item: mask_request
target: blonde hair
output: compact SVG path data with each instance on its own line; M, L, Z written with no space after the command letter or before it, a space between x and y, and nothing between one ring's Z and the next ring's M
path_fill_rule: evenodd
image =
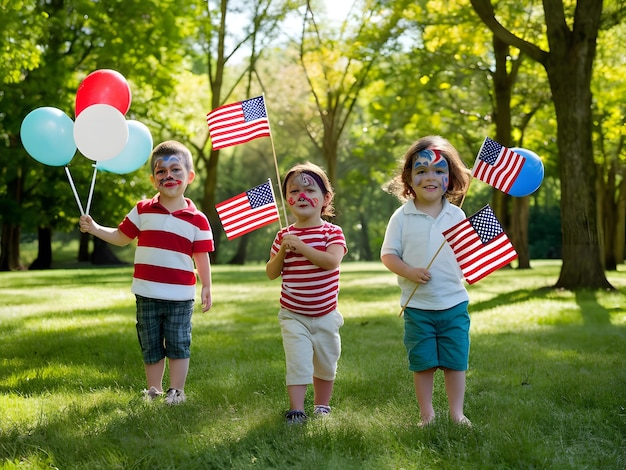
M447 161L449 168L449 177L450 181L445 196L450 202L456 205L460 204L471 180L471 172L464 163L455 147L446 139L440 136L434 135L423 137L414 142L404 154L401 172L385 185L384 189L388 192L396 196L399 200L404 201L415 198L415 193L411 185L411 175L414 161L420 151L427 149L432 149L439 150L443 158Z
M296 165L287 172L281 187L283 196L286 197L287 185L290 178L299 176L301 174L306 174L312 177L316 182L322 191L324 195L330 194L330 199L328 204L322 207L321 216L332 217L336 214L332 202L335 194L328 177L322 168L310 162L305 163Z

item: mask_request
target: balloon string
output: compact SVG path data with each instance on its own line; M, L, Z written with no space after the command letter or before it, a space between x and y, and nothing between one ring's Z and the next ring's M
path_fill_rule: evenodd
M72 190L76 201L80 211L81 216L86 214L85 213L83 209L81 202L77 192L68 166L65 166L65 170Z
M94 164L94 171L93 175L87 203L86 210L86 214L89 215L91 204L96 179L97 171L97 164Z

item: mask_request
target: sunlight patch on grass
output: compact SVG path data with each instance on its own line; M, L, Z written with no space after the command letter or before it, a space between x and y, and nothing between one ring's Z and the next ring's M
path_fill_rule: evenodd
M107 314L100 313L94 316L76 315L69 316L60 312L53 312L44 318L36 320L32 319L25 321L21 327L24 330L35 332L49 332L62 331L68 334L78 333L85 338L91 335L97 335L103 328L114 328L127 326L129 322L129 317L113 313ZM75 309L74 313L78 313Z
M475 427L468 431L447 421L448 406L442 372L436 373L433 403L440 420L429 429L418 429L419 411L402 341L404 320L398 317L400 293L394 276L378 263L347 263L343 265L339 309L347 321L341 331L343 348L329 419L312 419L304 426L286 426L283 415L289 404L284 382L285 366L278 320L280 280L268 281L263 266L214 266L214 306L208 313L194 312L191 366L186 387L187 403L170 408L161 399L149 404L142 399L145 378L134 326L134 297L130 292L131 268L9 273L0 287L0 319L3 353L0 363L0 463L5 468L273 468L332 469L463 468L624 468L623 435L625 415L622 389L626 380L625 273L617 273L612 280L620 292L574 292L550 289L558 277L558 263L536 263L533 270L502 269L470 287L471 345L465 410ZM305 401L306 412L312 414L313 394L310 386Z
M12 369L16 371L2 377L1 388L8 391L19 390L27 396L66 388L73 389L100 383L106 384L115 381L116 371L110 370L90 368L87 371L83 363L72 364L50 363L44 367L30 368L24 367Z

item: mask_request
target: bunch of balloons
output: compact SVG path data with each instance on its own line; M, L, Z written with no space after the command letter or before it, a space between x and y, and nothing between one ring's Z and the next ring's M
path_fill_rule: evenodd
M22 122L20 134L23 145L29 155L39 162L51 166L64 166L82 215L84 213L67 165L72 161L77 149L87 158L96 162L86 211L88 215L97 170L120 174L128 173L139 169L148 159L152 149L153 141L149 129L140 122L124 118L131 105L131 91L128 83L123 75L113 70L101 69L91 73L81 82L77 90L75 106L75 121L62 111L53 107L40 107L30 112Z

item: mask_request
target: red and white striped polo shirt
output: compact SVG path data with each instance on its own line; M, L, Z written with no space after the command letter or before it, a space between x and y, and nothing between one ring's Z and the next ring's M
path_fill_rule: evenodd
M321 316L329 313L336 309L339 289L339 267L333 270L325 270L313 264L305 257L297 253L289 252L285 258L282 271L282 282L280 302L282 307L296 313L311 316ZM271 252L275 255L279 250L283 237L288 233L298 236L304 243L324 252L330 244L340 244L347 253L346 242L341 228L328 222L324 222L322 226L306 228L296 228L292 226L279 231L272 245Z
M193 258L194 253L210 252L214 250L213 236L208 220L204 214L197 209L191 200L186 198L187 208L171 213L159 203L159 194L152 199L140 200L119 225L119 230L130 238L138 238L134 264L134 272L131 292L149 298L165 300L191 300L195 298L196 286L196 276Z

